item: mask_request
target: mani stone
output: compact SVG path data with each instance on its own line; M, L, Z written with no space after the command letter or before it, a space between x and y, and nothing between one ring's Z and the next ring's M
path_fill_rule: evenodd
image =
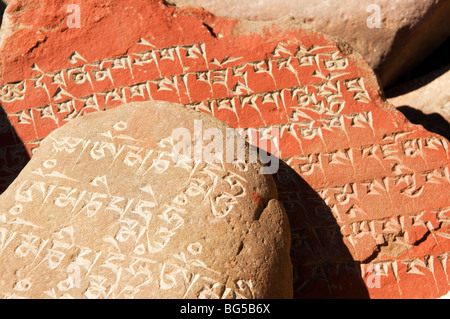
M131 102L161 100L182 104L192 109L212 115L233 127L245 129L272 141L270 145L278 147L279 168L274 177L279 195L288 216L291 230L291 258L293 265L294 298L438 298L450 290L449 266L450 243L450 146L448 140L411 123L392 105L384 100L376 77L364 59L345 42L329 37L291 19L263 22L228 20L199 9L174 7L166 1L133 0L127 2L126 11L122 1L85 1L80 7L80 27L76 28L76 15L63 4L37 0L15 1L7 7L0 56L0 101L11 124L0 136L3 145L1 161L10 166L24 158L23 148L31 155L51 132L88 113L106 110ZM258 144L257 138L249 142Z
M0 292L2 297L13 298L283 298L292 298L292 265L289 257L290 235L286 213L277 198L276 186L272 177L259 172L260 165L236 157L231 163L225 162L225 152L215 151L215 161L203 160L194 162L191 157L175 159L173 130L183 128L194 136L194 127L200 122L205 133L212 127L225 137L227 125L213 117L166 102L143 102L128 104L112 110L91 114L75 120L48 136L27 166L0 198ZM194 146L201 150L208 144L205 138ZM220 143L232 141L220 138Z
M274 20L287 16L291 16L300 21L311 25L316 29L326 34L338 37L346 41L365 58L380 78L384 88L392 85L400 76L414 67L441 45L450 35L450 25L447 20L450 15L450 2L446 0L330 0L258 0L170 0L170 2L180 6L200 6L220 17L235 19L266 20Z

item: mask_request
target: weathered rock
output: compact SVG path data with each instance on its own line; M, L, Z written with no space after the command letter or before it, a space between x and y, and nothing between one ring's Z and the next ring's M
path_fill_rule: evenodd
M297 1L285 0L265 0L261 1L245 0L238 1L228 0L170 0L169 2L182 6L200 6L220 17L236 19L267 20L277 19L287 15L294 17L303 23L308 23L321 32L338 37L346 41L363 56L381 79L382 84L386 87L392 84L405 72L411 69L418 63L432 52L450 36L450 25L447 20L450 15L450 2L445 0L395 0L348 0L344 1L336 0L318 0L314 1L306 0ZM378 27L376 14L380 13Z
M421 111L426 114L438 113L450 123L450 65L440 70L435 71L427 75L400 85L389 90L386 94L389 95L388 101L397 107L408 106Z
M273 176L260 174L259 164L240 159L235 149L233 161L227 161L225 149L233 150L225 138L227 126L213 117L166 102L133 103L105 112L91 114L75 120L49 135L21 174L0 198L0 230L2 241L0 260L0 289L2 296L31 298L58 297L89 298L206 298L213 297L236 298L292 298L292 266L289 255L290 237L288 220L278 198ZM215 137L224 147L222 152L217 149L214 161L205 158L194 162L194 156L176 159L174 129L184 129L194 137L200 124L205 134L211 128L224 135ZM201 135L203 141L191 146L204 152L209 142Z
M375 75L360 55L344 42L332 39L290 19L268 22L235 21L215 17L199 9L182 9L156 1L136 0L128 3L125 11L121 1L87 1L80 7L81 17L80 28L68 27L69 14L60 1L29 1L11 2L7 10L10 36L4 36L0 54L1 66L0 100L16 133L28 150L38 147L41 140L57 128L86 113L110 109L131 101L164 100L179 103L214 116L236 128L264 129L265 136L279 143L280 168L275 177L279 194L289 218L292 236L291 255L294 267L294 294L296 298L309 297L436 298L449 291L450 211L449 141L410 122L390 104L383 100ZM12 148L18 143L5 138Z

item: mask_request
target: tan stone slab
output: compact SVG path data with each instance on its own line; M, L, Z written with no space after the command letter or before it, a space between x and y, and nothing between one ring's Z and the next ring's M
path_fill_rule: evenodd
M418 79L412 80L390 90L389 92L392 97L387 100L396 107L409 106L419 110L426 114L438 113L450 123L450 66L445 68L434 72Z
M225 139L227 126L213 117L166 102L142 102L129 104L112 110L91 114L75 120L49 135L15 181L0 198L0 296L10 298L271 298L292 298L292 266L289 255L290 231L286 213L277 198L277 191L272 176L259 173L261 164L240 158L236 148L237 138ZM203 152L205 157L198 160L191 156L177 158L176 144L188 141L175 139L174 130L183 130L190 136L191 150ZM223 146L213 152L214 157L207 158L207 130L215 132L214 140ZM229 149L232 156L226 157Z

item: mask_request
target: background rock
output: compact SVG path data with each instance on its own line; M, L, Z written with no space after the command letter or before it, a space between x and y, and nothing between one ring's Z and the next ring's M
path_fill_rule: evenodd
M414 79L386 91L388 101L397 107L411 122L422 125L427 129L450 139L450 93L449 89L450 85L450 67L448 66L424 76Z
M425 76L415 79L391 89L387 91L388 101L398 107L405 106L409 106L419 110L426 114L437 113L441 115L450 123L450 66L449 66L433 72Z

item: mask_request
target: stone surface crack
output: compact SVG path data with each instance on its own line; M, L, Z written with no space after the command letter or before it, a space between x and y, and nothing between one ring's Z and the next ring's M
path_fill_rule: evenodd
M43 40L37 41L37 43L27 51L27 54L30 54L31 53L41 45L47 41L48 37L46 35Z
M162 0L162 2L164 5L169 7L170 6L176 6L176 4L171 2L167 0Z
M203 21L203 26L205 26L209 33L215 38L217 38L217 34L216 34L211 26L204 22Z
M261 208L257 210L254 217L255 217L252 223L252 226L255 222L259 221L262 214L266 209L268 205L271 200L274 200L274 198L269 198L264 204ZM242 251L244 247L244 243L251 227L251 225L246 231L239 245L236 255L236 257L238 257Z

